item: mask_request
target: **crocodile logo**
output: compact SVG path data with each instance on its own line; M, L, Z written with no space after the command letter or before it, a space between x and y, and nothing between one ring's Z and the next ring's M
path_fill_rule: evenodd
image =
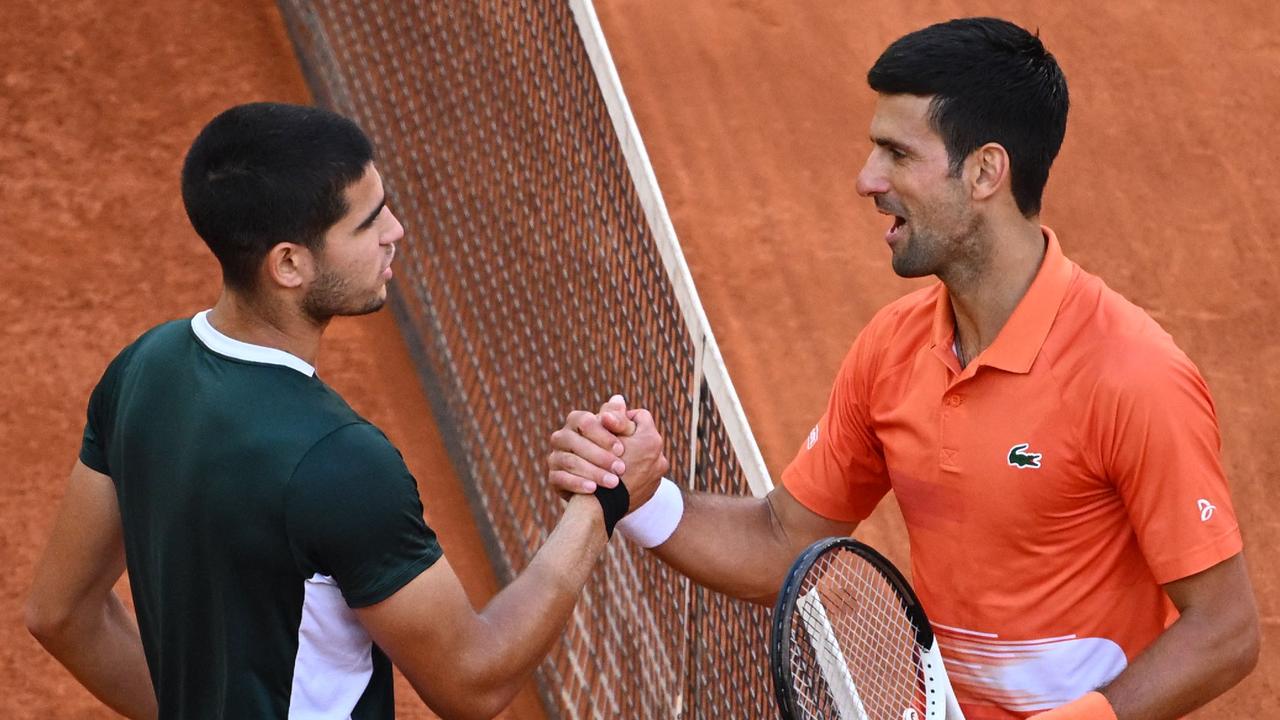
M1042 454L1039 453L1027 452L1030 443L1023 443L1015 445L1011 448L1008 454L1007 461L1010 466L1021 469L1027 468L1038 469L1041 467L1041 460Z

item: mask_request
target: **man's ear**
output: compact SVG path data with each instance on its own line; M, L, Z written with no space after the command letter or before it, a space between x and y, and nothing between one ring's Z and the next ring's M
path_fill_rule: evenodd
M974 151L970 156L968 163L972 174L971 193L974 200L985 200L990 198L1003 188L1007 188L1011 180L1009 154L1003 146L997 143L987 143Z
M272 247L265 258L262 271L265 280L278 287L287 288L297 288L312 279L315 273L315 261L313 253L306 247L295 243L281 242Z

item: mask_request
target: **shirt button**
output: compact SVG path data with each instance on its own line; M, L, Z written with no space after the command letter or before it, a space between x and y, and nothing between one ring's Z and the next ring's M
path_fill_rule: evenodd
M947 396L945 400L946 405L950 407L959 407L962 403L962 399L959 395L953 394Z

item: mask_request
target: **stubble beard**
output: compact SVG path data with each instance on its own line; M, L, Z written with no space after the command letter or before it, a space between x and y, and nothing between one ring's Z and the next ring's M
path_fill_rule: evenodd
M909 220L909 235L892 255L891 264L896 274L904 279L937 275L942 278L979 254L981 223L963 199L956 197L938 212L922 213Z
M373 313L382 308L386 300L385 294L377 293L365 299L356 298L350 282L337 273L324 268L302 299L302 311L318 324L326 322L336 316L355 316Z
M938 252L939 240L931 233L920 233L913 227L908 242L900 246L899 251L892 254L892 268L899 277L906 278L922 277L934 274L938 261Z

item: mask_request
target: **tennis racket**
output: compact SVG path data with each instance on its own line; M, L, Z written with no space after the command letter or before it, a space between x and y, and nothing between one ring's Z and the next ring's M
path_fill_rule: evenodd
M784 583L774 611L770 648L770 663L781 720L964 720L946 673L931 626L917 598L901 573L876 550L849 538L828 538L810 545L794 563Z

